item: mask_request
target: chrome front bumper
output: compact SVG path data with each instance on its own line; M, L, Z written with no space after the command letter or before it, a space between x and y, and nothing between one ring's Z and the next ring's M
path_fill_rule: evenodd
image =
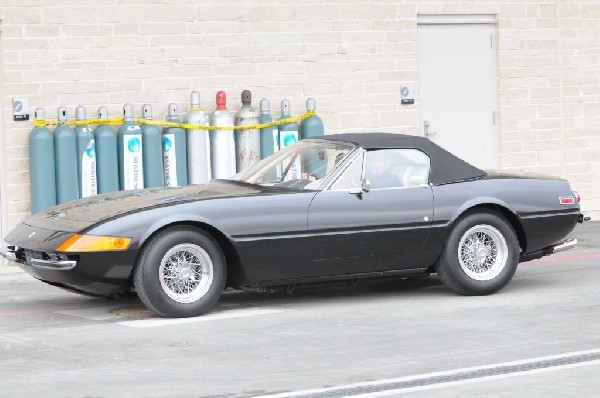
M7 260L17 262L20 266L25 265L30 265L35 268L57 270L70 270L74 268L77 264L77 262L73 260L49 260L32 258L28 261L23 261L17 257L17 253L13 247L0 246L0 255L7 259Z

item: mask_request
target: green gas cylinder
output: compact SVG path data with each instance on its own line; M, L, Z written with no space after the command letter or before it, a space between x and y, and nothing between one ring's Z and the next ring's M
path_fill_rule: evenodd
M120 189L125 190L140 189L144 188L143 155L142 149L143 149L142 133L141 129L134 121L134 110L133 105L128 103L124 105L123 109L124 121L117 133L117 139L119 159L119 169Z
M156 187L164 187L163 157L162 140L160 128L157 125L143 124L141 126L142 133L143 151L144 185L145 188ZM147 120L152 120L152 106L146 103L142 108L143 117Z
M36 127L30 132L28 139L29 147L29 161L31 192L31 207L32 215L50 207L56 205L56 186L55 163L53 136L50 130L46 126ZM36 120L40 120L45 119L45 111L41 108L35 109L35 116Z
M117 137L112 127L105 124L99 124L94 131L94 136L96 148L96 162L98 193L105 193L119 190L119 173L118 160ZM108 110L104 105L98 108L98 119L108 119Z
M306 173L317 178L323 178L327 169L327 153L323 152L324 153L309 153L304 156L302 160L302 170ZM319 116L314 115L301 121L301 139L323 136L324 134L324 126L322 121ZM314 98L308 98L306 102L306 111L316 111L316 102Z
M76 125L74 129L76 137L77 153L77 166L79 186L79 194L81 198L96 195L97 191L96 156L94 135L91 128L86 125ZM82 106L76 106L76 121L82 121L86 120L86 109Z
M262 159L278 151L279 149L279 131L277 126L272 126L260 129L260 155ZM260 112L259 123L264 124L271 123L273 120L270 114L270 104L267 98L263 98L260 102Z
M166 187L172 187L188 185L187 178L187 158L186 135L185 130L181 128L169 127L163 128L163 160L165 184ZM172 102L168 107L168 122L177 123L181 123L178 117L178 106Z
M68 120L66 107L58 107L58 119L59 125L55 128L53 133L54 139L55 164L56 176L56 188L57 204L59 204L80 198L79 197L79 188L77 166L77 146L75 133L68 125L64 124Z

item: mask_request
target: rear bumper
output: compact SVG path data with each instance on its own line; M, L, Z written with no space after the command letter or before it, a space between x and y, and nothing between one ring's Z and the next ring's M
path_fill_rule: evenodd
M129 251L115 252L79 253L67 256L62 253L50 252L38 252L12 246L2 246L0 250L0 255L10 261L14 261L25 271L40 280L70 290L89 294L109 297L121 295L129 292L131 284L130 278L135 258L135 253Z
M533 260L537 259L560 252L572 249L576 246L578 242L577 239L564 239L552 245L548 246L536 251L528 253L522 253L520 256L519 262L524 262Z

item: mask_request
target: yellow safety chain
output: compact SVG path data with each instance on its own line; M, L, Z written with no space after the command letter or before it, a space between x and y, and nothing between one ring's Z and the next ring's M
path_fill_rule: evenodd
M239 130L260 129L278 125L297 122L310 117L316 115L316 111L308 111L301 116L287 118L268 123L239 126L210 126L168 122L134 118L133 121L137 124L144 124L187 129L210 130ZM56 120L36 119L34 123L35 127L54 126L61 124L70 125L93 125L106 124L110 125L117 124L122 124L125 118L121 117L120 118L100 119L94 119L74 121L69 121L61 123Z

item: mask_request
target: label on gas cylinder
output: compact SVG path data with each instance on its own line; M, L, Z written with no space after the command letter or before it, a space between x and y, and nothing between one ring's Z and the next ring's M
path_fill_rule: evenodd
M163 137L163 153L164 173L165 187L174 187L178 186L177 176L176 159L176 155L175 138L174 134L165 134Z
M283 181L295 180L296 179L301 179L301 160L299 156L297 157L290 157L283 161L283 171L284 177ZM282 150L292 145L298 141L298 130L292 130L290 131L280 131L280 149Z
M142 134L132 134L123 136L124 144L124 189L127 190L144 188L143 181L142 145Z
M82 155L81 162L81 177L82 197L92 196L97 194L97 186L96 163L95 140L91 139Z
M279 131L277 127L275 126L272 131L273 139L273 153L275 153L279 151Z

